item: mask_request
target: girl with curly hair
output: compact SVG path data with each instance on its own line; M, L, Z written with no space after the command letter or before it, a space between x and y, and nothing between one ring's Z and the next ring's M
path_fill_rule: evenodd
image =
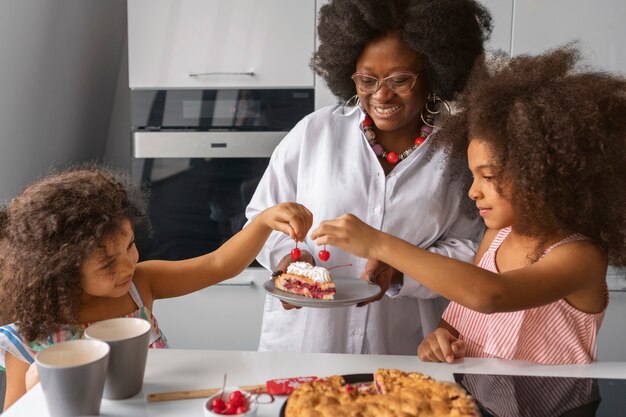
M346 103L320 109L299 122L276 149L246 212L249 219L279 201L298 201L311 210L317 220L332 219L348 211L356 213L374 227L408 240L415 245L440 254L469 261L474 256L482 230L481 219L462 210L464 199L463 180L448 181L443 153L434 146L438 139L431 129L442 122L436 113L446 111L444 100L452 100L465 84L474 62L482 56L484 42L491 30L490 14L474 0L332 0L320 9L318 29L320 43L311 65L336 96ZM353 264L341 270L341 276L357 279L362 275L381 287L380 295L363 307L293 309L272 297L266 298L259 351L299 351L336 353L413 354L424 334L435 329L447 301L434 292L387 265L373 259L361 259L343 251L332 250L329 265ZM273 233L257 259L268 270L286 269L294 242ZM311 238L306 238L300 260L311 262L320 249Z
M319 244L336 245L359 256L388 263L454 301L446 309L438 329L428 335L417 350L421 360L449 362L463 356L514 359L549 364L588 363L596 359L596 339L608 302L606 278L607 265L626 266L626 92L626 79L604 73L582 72L576 68L579 61L577 49L568 46L537 57L522 56L505 63L497 61L487 70L478 71L471 80L465 96L467 110L455 116L438 138L452 156L465 152L474 178L469 194L488 228L475 258L475 266L425 251L397 238L376 230L351 215L323 223L313 234Z
M138 253L134 241L134 226L145 220L146 207L143 197L126 178L102 167L90 166L67 170L36 181L0 210L0 304L2 308L2 323L13 322L0 328L0 366L6 368L7 382L5 408L13 403L33 385L34 355L52 344L83 337L84 330L90 323L117 317L141 317L152 323L150 347L157 348L167 347L167 342L151 312L154 300L185 295L235 276L250 264L273 229L283 232L300 241L311 226L312 218L307 209L296 203L283 203L266 210L253 222L212 253L182 261L149 261L138 263Z

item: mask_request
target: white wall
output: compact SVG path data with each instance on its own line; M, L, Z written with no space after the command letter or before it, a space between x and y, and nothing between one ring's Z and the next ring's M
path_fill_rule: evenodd
M71 162L102 158L108 134L118 70L125 36L126 0L87 1L83 0L3 0L0 8L0 200L10 199L28 182L52 168L66 165Z
M132 167L131 146L131 119L130 96L129 82L127 37L125 33L123 44L120 53L120 62L118 71L114 97L104 155L104 161L125 170L130 171ZM126 25L126 15L123 23Z
M626 2L622 0L542 0L514 0L514 23L512 33L512 54L516 55L528 53L535 54L577 39L590 64L607 71L626 73L626 27L624 23L626 16Z
M126 0L3 0L0 4L0 202L12 198L29 182L53 168L62 167L74 162L102 158L109 131L114 96L126 32ZM4 373L0 371L0 411L4 396ZM122 104L115 106L123 114Z

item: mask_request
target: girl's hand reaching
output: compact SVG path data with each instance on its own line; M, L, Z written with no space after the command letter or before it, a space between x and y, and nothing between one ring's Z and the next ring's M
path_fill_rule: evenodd
M464 357L466 353L466 346L465 342L452 335L449 330L440 327L426 336L423 341L419 346L417 350L417 355L422 361L429 362L443 362L452 363L455 359Z
M382 233L371 227L352 214L346 214L334 220L322 221L317 229L313 231L311 237L316 240L317 245L321 246L325 244L338 247L345 251L366 259L378 259L375 253L375 245L377 234Z
M296 241L303 241L312 225L313 217L312 213L304 206L300 204L291 202L286 202L275 205L265 210L259 215L264 223L271 229L282 232L288 235Z

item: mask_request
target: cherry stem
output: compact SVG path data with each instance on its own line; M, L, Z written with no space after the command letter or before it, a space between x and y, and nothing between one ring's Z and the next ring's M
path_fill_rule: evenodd
M222 399L223 401L224 395L224 391L226 383L227 375L226 371L224 374L223 383L221 391L220 399Z
M350 263L350 264L339 265L335 266L332 267L327 269L327 270L331 270L337 268L344 267L348 267L354 265Z

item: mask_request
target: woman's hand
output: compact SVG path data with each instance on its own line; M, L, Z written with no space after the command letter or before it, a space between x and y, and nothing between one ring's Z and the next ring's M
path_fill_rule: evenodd
M315 261L312 254L306 250L301 250L300 258L295 261L292 259L290 254L285 255L281 260L273 272L273 276L280 271L286 271L288 266L293 262L299 261L300 262L306 262L315 265ZM292 305L283 301L281 301L283 308L287 310L295 309L299 309L302 307Z
M377 295L356 305L360 307L379 300L383 297L393 282L397 282L401 283L403 279L403 274L387 264L377 260L369 259L365 267L365 270L361 276L362 279L373 285L378 285L380 288L380 293Z
M360 257L368 259L376 259L377 257L374 252L377 235L381 233L360 220L355 216L351 214L345 214L334 220L322 221L317 229L313 231L311 237L316 240L316 244L320 246L325 244L334 246Z
M291 202L286 202L275 205L263 211L259 215L264 223L273 230L280 231L288 235L296 241L303 241L312 225L313 217L312 213L304 206L300 204Z
M426 336L423 341L419 346L417 350L417 355L422 361L431 362L443 362L452 363L455 359L464 357L466 353L466 346L465 342L451 334L449 330L440 327Z

